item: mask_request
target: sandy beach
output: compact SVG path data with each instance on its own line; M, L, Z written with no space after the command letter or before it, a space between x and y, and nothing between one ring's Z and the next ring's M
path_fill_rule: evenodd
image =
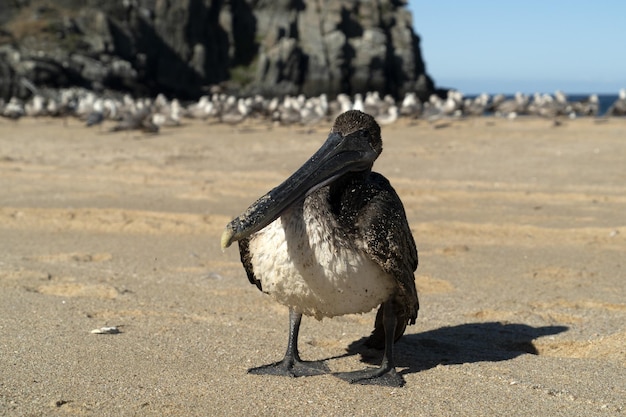
M419 252L420 264L415 276L421 305L418 321L396 345L398 368L407 383L403 388L351 385L331 375L297 378L248 375L247 369L281 359L287 343L288 311L248 283L235 246L221 252L220 235L227 222L301 165L324 142L331 123L313 129L280 127L251 122L235 127L195 121L151 135L132 132L107 133L108 127L87 129L76 120L45 119L0 120L0 415L173 416L617 416L626 412L626 120L569 119L558 126L545 119L504 120L487 117L436 123L403 121L383 127L384 151L373 168L388 177L403 201ZM324 359L332 371L357 370L373 358L346 348L371 332L375 313L320 320L304 318L300 339L302 359ZM92 334L92 330L115 325L119 334Z

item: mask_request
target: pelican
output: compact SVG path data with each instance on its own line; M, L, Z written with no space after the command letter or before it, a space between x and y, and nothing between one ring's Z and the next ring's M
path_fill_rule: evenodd
M322 318L370 311L379 306L373 331L365 344L384 350L381 367L333 374L351 383L403 386L404 381L394 368L393 345L403 334L408 324L414 324L419 308L414 276L418 261L416 246L409 227L402 202L386 178L372 170L373 164L383 150L380 127L372 116L357 110L350 110L338 116L324 144L308 161L286 180L253 203L247 210L227 225L221 239L223 250L238 240L241 260L250 282L277 301L289 308L289 334L286 354L281 361L249 370L250 373L292 376L309 376L329 373L328 367L322 362L308 362L301 360L298 350L298 334L303 315Z

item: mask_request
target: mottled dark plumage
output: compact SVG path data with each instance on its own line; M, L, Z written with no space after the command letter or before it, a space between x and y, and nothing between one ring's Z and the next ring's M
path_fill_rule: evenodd
M360 175L354 175L330 185L331 197L330 203L334 208L338 220L343 227L367 254L386 272L395 277L397 284L397 291L393 299L394 309L398 317L394 340L399 339L403 334L407 324L414 324L417 317L419 305L413 274L418 265L417 249L406 219L404 208L400 199L388 180L377 172L368 172ZM375 323L375 329L367 344L380 349L384 347L384 331L380 316Z
M415 324L419 306L413 273L418 265L417 249L407 221L403 205L396 192L384 176L371 170L374 160L382 151L380 128L372 117L359 111L349 111L338 117L325 144L304 166L282 184L258 200L244 213L229 224L222 237L222 246L227 247L233 240L238 240L241 260L250 283L265 291L258 272L266 278L272 276L271 264L261 263L255 264L255 256L271 257L272 242L287 242L287 246L303 248L303 256L324 256L306 245L326 239L336 242L344 251L327 255L338 262L348 264L361 256L368 259L368 271L379 268L380 279L392 283L393 289L380 296L383 301L375 320L374 330L367 342L368 346L386 349L381 368L341 374L337 375L351 382L374 383L397 386L403 384L402 378L394 372L392 343L402 336L408 324ZM297 338L302 312L297 305L290 304L290 334L288 351L283 361L251 370L253 373L298 375L312 375L326 372L301 361L298 356ZM281 227L286 231L267 234L258 234L289 210L289 217ZM252 243L254 239L261 239L255 248L264 248L262 253L253 253ZM302 237L302 230L310 230L317 236ZM294 273L306 265L295 262L292 266ZM334 270L319 270L333 280ZM319 230L330 231L323 238L319 237ZM281 251L281 261L292 265ZM263 271L254 271L255 265L263 265ZM325 275L315 275L318 280L326 280ZM292 279L287 274L284 279L285 285ZM346 302L342 295L336 303ZM320 258L320 266L328 264ZM353 283L361 282L358 275ZM328 313L329 316L345 313ZM281 204L286 198L290 203ZM308 191L301 189L306 184Z
M256 285L259 290L262 291L262 285L260 280L255 278L250 256L249 247L249 238L245 238L241 240L240 239L239 244L240 258L246 272L248 279L251 284Z
M313 193L328 193L328 202L341 228L338 233L347 233L350 239L359 243L360 249L367 253L383 270L396 278L398 287L393 303L398 319L395 334L395 341L403 335L407 324L414 324L417 317L419 307L417 293L413 274L418 265L418 255L415 243L407 222L403 205L397 194L387 179L379 173L369 171L349 175L327 186L328 190L320 189ZM239 241L240 258L250 282L262 291L261 282L255 277L249 250L249 237ZM384 329L382 323L382 307L377 317L374 330L368 342L368 346L380 349L384 347Z

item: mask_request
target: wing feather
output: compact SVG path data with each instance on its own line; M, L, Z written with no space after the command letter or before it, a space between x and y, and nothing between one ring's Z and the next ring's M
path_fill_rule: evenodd
M249 249L249 238L244 238L239 241L240 258L246 272L248 279L251 284L256 285L258 289L262 291L261 280L257 279L254 273L252 264L251 259L251 255Z
M393 276L397 280L398 290L394 301L399 305L402 315L410 324L414 324L419 306L414 277L414 272L418 265L418 255L414 239L407 221L404 207L398 195L386 179L380 174L372 173L371 177L376 192L365 206L359 215L357 225L364 251L386 272Z
M414 239L407 221L404 207L399 197L387 179L378 173L371 173L364 199L367 203L363 205L359 211L356 224L358 237L362 250L368 254L382 269L396 279L397 291L392 301L397 318L395 333L395 341L403 335L408 324L414 324L418 314L419 306L417 291L415 285L414 272L418 265L418 254ZM382 317L382 305L376 317L373 331L366 343L369 347L384 348L385 335Z

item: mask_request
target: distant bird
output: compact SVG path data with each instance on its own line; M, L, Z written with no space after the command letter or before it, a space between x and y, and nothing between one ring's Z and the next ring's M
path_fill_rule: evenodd
M18 98L12 97L9 101L4 107L2 112L2 116L16 121L25 115L25 111L23 103Z
M100 126L103 122L105 118L104 111L104 106L102 100L98 99L93 103L92 110L87 116L85 122L86 126L89 127L96 126Z
M329 372L324 363L301 361L298 349L298 334L303 314L319 319L347 314L367 312L380 305L373 332L365 344L385 350L381 367L334 374L352 383L400 386L405 382L396 372L393 351L394 342L402 336L408 324L414 324L419 309L414 277L418 262L417 251L400 199L386 178L372 171L373 164L383 150L380 128L372 116L352 109L337 118L325 143L307 162L285 181L252 204L245 212L227 225L221 239L222 249L239 240L240 257L250 282L279 302L289 308L289 340L286 354L280 362L251 369L249 373L294 376L310 376Z
M398 110L397 106L393 105L386 109L385 113L379 113L375 118L377 122L381 125L386 125L394 123L398 118Z
M573 110L577 116L590 116L594 117L598 115L599 111L599 98L597 94L592 94L585 99L578 101L572 103Z
M362 96L360 93L356 93L355 96L354 101L352 107L353 110L364 111L364 104Z
M339 103L340 113L343 113L348 111L351 110L353 105L351 100L349 96L345 94L339 94L337 97L337 102Z
M302 122L301 121L301 113L297 99L293 97L289 96L285 96L282 102L278 107L274 114L273 119L277 121L282 125L290 125Z
M193 103L192 105L188 106L185 114L187 117L205 119L210 116L214 109L214 103L209 100L211 99L207 96L202 96L197 103Z
M155 124L152 118L152 114L148 108L143 108L135 113L128 112L124 114L122 120L110 129L111 132L125 131L130 130L139 130L145 133L159 133L159 126Z
M181 108L180 103L177 99L173 99L170 104L163 95L159 95L155 101L155 103L152 115L152 121L155 125L160 127L164 126L171 127L180 126L181 122L180 118L181 112Z
M620 89L618 99L610 106L606 113L606 116L626 116L626 89Z
M302 109L300 109L300 123L303 125L312 125L316 124L321 121L326 117L328 108L328 104L325 100L325 95L323 95L323 100L321 97L318 99L314 98L306 101Z
M463 98L463 94L459 91L453 90L449 90L446 99L441 107L441 111L444 116L455 116L457 117L462 115Z
M435 94L430 94L428 101L424 103L422 111L422 117L430 121L439 120L442 116L441 109L443 105L443 101L442 98Z
M381 100L378 92L367 92L362 104L362 109L355 108L356 110L360 110L366 113L371 115L375 118L383 111L382 104L383 104ZM384 104L385 110L390 105Z
M66 128L68 124L68 117L76 115L76 110L78 106L78 100L72 90L62 90L60 94L59 103L57 108L58 116L63 117L63 124Z
M223 110L220 116L220 121L227 124L236 125L244 121L249 113L249 109L245 102L242 98L238 99L238 100L233 97L233 104L228 108Z
M45 98L39 94L35 94L30 101L25 104L24 107L25 115L29 117L38 117L46 115L46 107Z
M513 99L506 100L502 95L494 97L493 101L494 113L498 116L506 117L512 119L520 115L526 114L529 101L529 97L517 91Z
M412 118L416 118L420 116L422 112L422 103L414 92L406 93L401 104L400 109L400 115L406 117Z
M489 101L489 94L483 93L473 99L465 99L463 106L463 113L468 116L480 116L484 115L487 110Z
M95 126L97 125L101 125L104 120L104 115L102 111L95 111L96 110L93 111L87 115L86 123L85 123L87 127Z

